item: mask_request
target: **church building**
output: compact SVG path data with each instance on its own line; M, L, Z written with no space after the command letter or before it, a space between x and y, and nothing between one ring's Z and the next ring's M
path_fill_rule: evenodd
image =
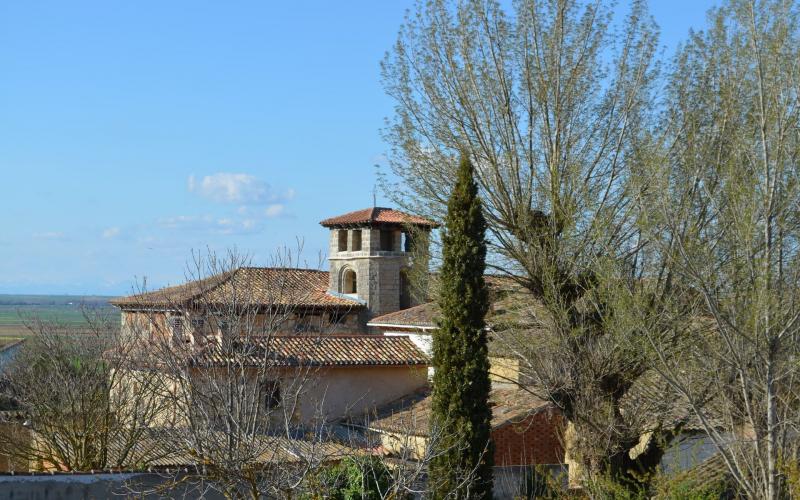
M154 332L169 332L177 340L201 344L221 334L228 326L208 312L230 301L262 309L265 316L277 309L290 311L290 315L273 334L362 334L379 332L366 324L373 318L414 306L407 271L410 262L413 236L424 238L437 224L430 220L389 208L373 207L326 219L319 223L330 230L329 271L289 268L243 267L179 285L117 299L111 302L122 310L122 328L138 325Z

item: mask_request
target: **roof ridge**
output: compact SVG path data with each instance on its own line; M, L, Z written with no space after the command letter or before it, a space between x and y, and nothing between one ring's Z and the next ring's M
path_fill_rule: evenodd
M378 339L382 340L403 339L408 339L407 335L388 336L372 334L345 334L290 334L274 335L270 338L289 338L312 339L328 339L332 338L337 339L346 339L350 338L365 339Z
M268 270L272 270L281 271L285 270L290 271L303 271L324 273L328 273L330 272L320 269L297 267L290 267L268 266L240 266L236 270L243 269Z
M361 225L366 224L370 225L379 224L406 224L423 226L432 228L439 227L438 223L425 217L406 212L395 208L375 206L348 212L337 216L329 217L319 222L323 227Z
M210 276L206 278L185 283L180 286L188 286L194 283L198 284L199 289L195 293L191 294L188 300L195 300L203 295L203 294L211 292L215 290L225 283L229 282L239 271L241 267L235 269L224 271L222 273ZM208 281L215 278L220 278L207 289L202 287L203 281Z

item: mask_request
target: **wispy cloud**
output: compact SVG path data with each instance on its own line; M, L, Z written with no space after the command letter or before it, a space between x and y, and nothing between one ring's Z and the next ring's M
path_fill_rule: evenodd
M243 234L251 232L256 228L256 222L250 219L238 220L239 219L213 217L209 215L199 216L183 216L167 217L158 220L158 225L165 229L180 231L205 231L220 234Z
M264 215L269 218L275 218L285 214L285 206L282 204L270 204L264 211Z
M165 217L158 220L158 224L165 229L183 229L195 227L200 225L204 225L213 220L210 216L194 216L178 215L180 216Z
M120 233L120 228L118 227L109 227L103 231L102 236L105 239L109 239L117 237Z
M49 232L41 232L33 233L33 237L39 239L55 240L64 239L66 233L58 231L51 231Z
M221 172L197 178L193 174L188 177L188 190L202 197L218 203L233 203L245 205L252 205L292 199L295 193L293 189L289 189L282 192L276 192L265 182L252 175L242 173Z
M203 215L181 215L159 218L155 224L162 229L176 232L180 231L201 232L215 234L251 234L263 229L266 220L289 216L286 203L295 197L295 190L287 189L279 192L273 189L265 182L252 175L242 173L220 172L211 175L201 176L190 175L187 180L187 187L190 192L213 202L235 206L221 209L223 213L216 213L219 209L207 206L210 212Z

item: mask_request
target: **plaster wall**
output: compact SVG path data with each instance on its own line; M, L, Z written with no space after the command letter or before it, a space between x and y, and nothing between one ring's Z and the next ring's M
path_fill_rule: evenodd
M410 393L427 384L427 366L355 366L351 367L335 367L323 368L311 374L305 384L299 405L299 422L308 424L321 418L327 420L336 419L348 416L359 416L378 406L388 403ZM295 383L292 378L284 383Z

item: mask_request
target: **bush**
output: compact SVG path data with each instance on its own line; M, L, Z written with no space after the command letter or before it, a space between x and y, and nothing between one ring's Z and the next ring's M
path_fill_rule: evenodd
M317 491L309 494L308 498L326 498L334 500L380 500L385 497L392 483L391 473L378 457L349 457L338 464L332 466L324 467L316 477L312 479L311 489L318 487Z

